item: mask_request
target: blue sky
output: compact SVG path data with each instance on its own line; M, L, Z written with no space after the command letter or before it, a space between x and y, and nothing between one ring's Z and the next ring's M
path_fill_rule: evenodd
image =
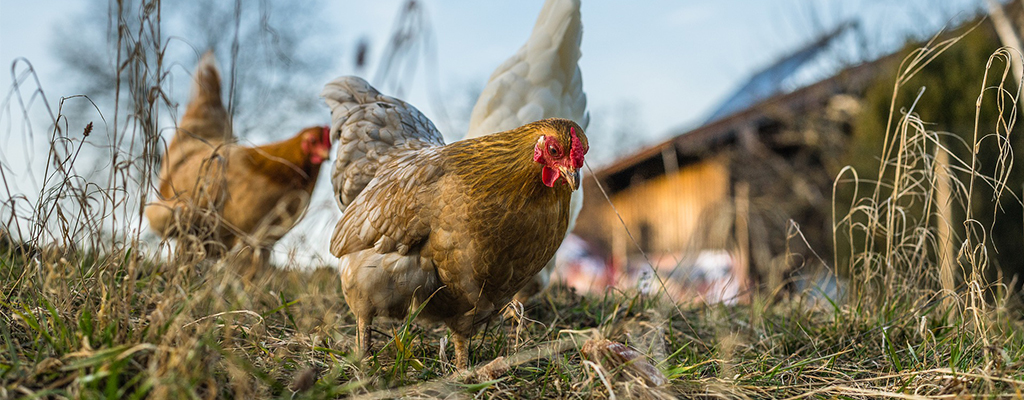
M583 0L582 11L584 30L581 65L590 109L596 122L629 104L645 139L658 139L698 122L751 74L837 24L854 17L862 22L864 40L877 51L886 51L900 45L908 34L927 35L953 20L961 19L978 6L980 0L859 0L837 1L807 0L703 0L680 1L656 0L633 2ZM420 70L417 81L406 97L432 117L437 115L427 98L425 79L438 79L444 91L485 82L492 70L522 45L530 31L543 0L461 1L423 0L424 5L435 30L440 68L435 78ZM74 94L64 80L50 48L57 24L74 24L73 16L79 15L84 2L49 0L0 0L0 64L9 67L15 57L27 57L39 71L52 103L61 96ZM339 21L316 32L349 44L362 35L371 38L371 45L384 43L402 0L332 1L324 12L329 19ZM11 83L8 67L0 76L0 87L7 88ZM340 66L324 66L341 74L352 72ZM314 96L320 88L309 89Z

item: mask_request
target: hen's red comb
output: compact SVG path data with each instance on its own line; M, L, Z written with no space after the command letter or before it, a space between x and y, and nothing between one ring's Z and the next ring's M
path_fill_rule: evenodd
M330 127L325 125L322 129L322 135L321 139L323 144L327 145L329 147L331 143L330 134Z
M570 147L570 160L575 168L583 168L584 156L589 150L576 135L574 127L570 127L571 142Z

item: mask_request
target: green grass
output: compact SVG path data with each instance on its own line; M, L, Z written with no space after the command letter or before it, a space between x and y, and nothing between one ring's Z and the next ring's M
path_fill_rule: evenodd
M658 299L624 294L584 297L558 285L525 306L530 322L495 321L472 340L472 362L479 365L501 356L520 359L495 379L458 375L440 355L440 344L447 334L443 327L396 322L378 325L380 339L372 356L361 362L350 357L356 327L339 294L337 275L328 269L312 272L276 271L253 282L240 277L234 267L221 264L182 269L122 256L75 256L39 267L8 250L2 262L4 276L25 276L17 287L4 288L0 380L4 397L124 398L293 397L289 388L304 372L317 378L294 398L325 398L364 393L439 395L459 393L501 398L609 396L605 385L579 351L586 339L602 337L628 344L646 354L671 383L653 388L615 375L615 366L603 366L618 396L787 398L800 396L854 398L1015 394L1024 384L1024 328L1016 311L997 309L986 315L986 331L978 332L973 316L943 307L939 298L914 294L837 305L811 306L800 296L745 305L677 308Z

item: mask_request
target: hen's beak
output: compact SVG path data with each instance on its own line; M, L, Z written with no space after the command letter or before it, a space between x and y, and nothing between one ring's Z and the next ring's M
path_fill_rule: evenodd
M315 163L319 164L329 159L330 155L330 149L328 148L316 146L318 147L315 147L311 156L311 160Z
M559 167L559 172L561 176L565 179L567 183L570 187L573 192L578 189L581 183L581 177L580 170L575 168L567 167Z

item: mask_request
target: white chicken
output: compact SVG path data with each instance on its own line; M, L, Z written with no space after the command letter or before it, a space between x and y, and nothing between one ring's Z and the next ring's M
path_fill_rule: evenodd
M582 26L579 0L546 0L529 38L517 52L494 71L473 109L468 132L465 138L473 138L508 130L545 118L565 118L575 121L586 130L590 116L586 111L586 97L582 87L582 78L578 62L581 56L580 45L582 37ZM555 264L554 256L534 279L514 297L522 303L548 286ZM567 233L572 231L583 204L583 189L572 193L570 220Z

